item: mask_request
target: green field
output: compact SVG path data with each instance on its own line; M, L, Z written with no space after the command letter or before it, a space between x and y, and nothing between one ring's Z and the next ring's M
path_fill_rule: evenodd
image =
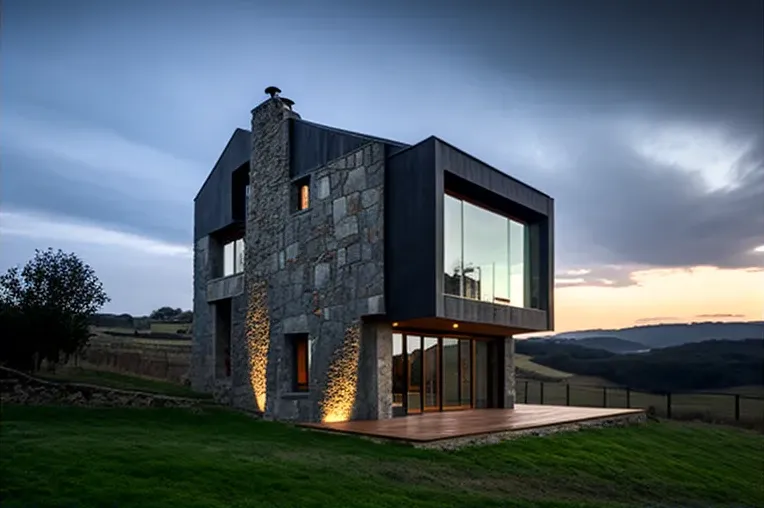
M570 378L572 374L541 365L534 362L530 356L521 354L515 354L515 367L531 373L538 374L544 378L561 379Z
M147 379L130 375L73 367L64 367L53 373L40 373L36 375L47 380L97 385L117 389L141 391L179 397L210 398L208 394L201 394L193 391L187 387L167 382Z
M454 452L422 450L297 429L288 425L257 420L225 410L53 408L5 406L0 427L0 503L4 507L102 506L179 507L402 507L490 507L507 506L540 507L682 505L764 506L761 472L764 462L764 437L753 432L719 426L667 422L620 429L612 428L521 439L493 446L470 448Z
M551 382L544 382L543 403L553 405L567 405L566 384L570 384L570 406L585 406L624 408L628 406L634 408L653 409L658 416L668 416L668 398L664 395L631 391L628 402L625 389L613 385L609 386L606 394L602 388L603 382L595 378L585 379L577 376L559 383ZM697 393L671 394L671 417L681 419L700 419L708 421L732 422L735 418L735 393L754 397L758 393L754 387L742 387L723 390L713 390L714 394ZM764 422L764 398L755 399L742 396L739 403L740 419L741 423L759 426ZM536 404L541 403L541 382L534 380L518 379L516 387L517 402Z

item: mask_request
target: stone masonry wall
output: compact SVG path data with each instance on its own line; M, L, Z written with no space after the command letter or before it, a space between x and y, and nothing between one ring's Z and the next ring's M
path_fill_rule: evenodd
M212 392L214 380L214 352L213 317L210 306L207 301L207 285L214 266L214 241L208 236L195 241L194 252L194 273L193 277L194 295L193 299L194 315L192 354L189 376L192 388L197 391L204 392Z
M264 102L253 111L253 151L250 170L251 191L247 231L246 273L248 295L260 284L267 284L262 306L267 308L268 324L266 417L289 420L315 421L325 417L321 408L347 406L347 401L326 401L327 394L338 393L350 398L349 417L390 416L389 389L382 395L379 386L387 386L386 375L357 370L358 364L376 366L392 337L390 325L371 317L384 315L384 248L383 237L384 149L380 143L370 143L316 170L310 176L310 207L306 210L293 212L292 185L289 170L289 144L286 118L295 115L276 98ZM312 355L309 393L293 393L293 368L288 334L309 333ZM251 386L257 383L234 377L234 399L237 406L251 405L257 396ZM248 340L234 349L234 371L247 372L256 361L247 349ZM259 334L266 327L258 324Z
M505 382L504 391L504 408L513 408L516 400L516 381L515 364L514 360L515 356L515 339L512 337L505 338L504 357L504 366L505 374L504 378Z

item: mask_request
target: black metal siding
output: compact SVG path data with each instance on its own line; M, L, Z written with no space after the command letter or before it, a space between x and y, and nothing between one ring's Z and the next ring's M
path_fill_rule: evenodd
M385 174L385 251L386 309L389 318L394 321L435 316L436 308L437 267L433 260L438 259L438 235L442 235L442 225L438 229L437 212L436 173L434 143L432 138L387 158Z
M529 210L545 216L549 214L549 203L551 198L537 190L486 164L464 152L439 139L435 138L438 164L443 171L450 172L477 187L487 190Z
M299 119L290 119L290 172L292 178L297 178L306 174L345 154L350 152L371 141L378 141L390 146L400 148L406 146L399 143L312 123Z
M195 199L194 224L194 239L197 240L223 228L231 225L234 221L232 214L232 193L233 189L232 178L233 172L244 165L249 165L251 146L251 132L241 129L237 129L232 136L210 174Z

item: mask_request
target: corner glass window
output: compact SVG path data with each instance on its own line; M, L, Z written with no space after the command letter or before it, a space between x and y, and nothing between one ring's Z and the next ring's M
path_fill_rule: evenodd
M446 195L444 201L444 294L498 304L525 307L529 284L529 265L526 253L527 247L527 225L453 196Z

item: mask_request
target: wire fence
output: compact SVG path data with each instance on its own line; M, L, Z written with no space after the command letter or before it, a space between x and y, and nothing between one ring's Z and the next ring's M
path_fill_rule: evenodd
M764 427L764 397L746 394L717 392L689 392L685 393L669 392L647 392L619 386L602 386L518 379L516 390L516 400L523 403L593 407L620 408L635 408L644 409L650 414L661 417L686 420L700 420L713 422L732 423L756 427Z

